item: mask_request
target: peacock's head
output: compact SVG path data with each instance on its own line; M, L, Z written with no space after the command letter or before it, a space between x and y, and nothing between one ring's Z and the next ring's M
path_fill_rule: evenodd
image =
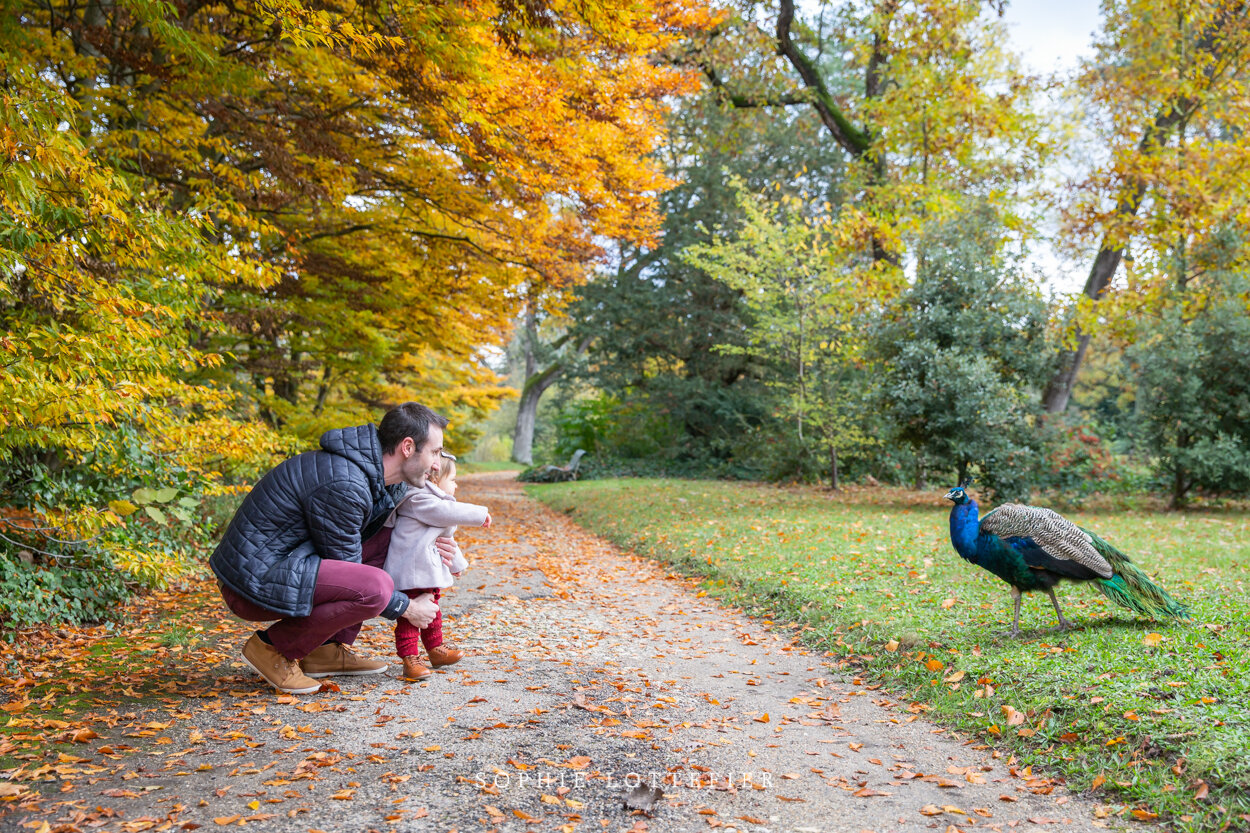
M944 497L957 505L962 505L967 503L971 500L965 489L971 484L971 480L964 480L961 484L949 490Z

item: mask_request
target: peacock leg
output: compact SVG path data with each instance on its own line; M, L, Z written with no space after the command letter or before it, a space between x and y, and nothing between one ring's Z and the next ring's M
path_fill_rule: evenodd
M1046 591L1049 596L1055 609L1059 623L1055 630L1060 632L1068 630L1074 627L1063 615L1056 595L1053 589L1048 587Z
M1020 612L1022 596L1021 591L1013 585L1011 588L1014 608L1013 623L1012 629L1005 634L1008 636L1015 637L1020 635L1019 622Z

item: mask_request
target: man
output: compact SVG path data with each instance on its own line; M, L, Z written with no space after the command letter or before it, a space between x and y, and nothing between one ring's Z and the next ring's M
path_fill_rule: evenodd
M327 431L320 440L321 449L286 460L264 476L244 499L209 562L228 608L246 621L279 621L249 638L243 649L243 660L279 691L301 694L319 690L314 676L381 674L388 664L359 658L349 650L364 621L379 615L392 620L403 618L419 629L431 622L439 609L429 594L409 600L382 569L390 530L381 526L409 486L423 486L430 470L437 472L447 420L424 406L409 401L387 412L378 426L368 425ZM456 545L450 538L439 538L436 545L448 563Z

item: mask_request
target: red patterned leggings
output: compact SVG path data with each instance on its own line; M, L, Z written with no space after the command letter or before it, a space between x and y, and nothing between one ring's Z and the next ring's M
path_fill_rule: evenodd
M398 657L418 656L422 642L427 650L443 645L441 609L431 623L424 628L419 629L404 619L397 620L395 631L395 639ZM431 593L435 602L439 601L442 592L437 588L429 589L414 589L402 591L410 598L415 598L421 594Z

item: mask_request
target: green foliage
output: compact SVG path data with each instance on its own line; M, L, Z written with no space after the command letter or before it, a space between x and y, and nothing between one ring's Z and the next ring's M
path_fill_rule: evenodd
M1187 318L1182 304L1173 304L1158 320L1143 327L1140 341L1129 350L1127 356L1136 368L1141 409L1141 430L1146 445L1155 458L1158 471L1168 479L1174 506L1184 505L1193 489L1221 495L1244 495L1250 493L1250 350L1250 317L1246 313L1245 279L1238 277L1203 304L1191 320Z
M121 576L107 561L100 559L78 560L73 567L56 563L34 566L0 549L0 627L7 631L52 623L80 624L99 621L116 615L118 605L129 597L130 593Z
M42 621L92 621L109 614L111 602L127 596L130 590L158 589L201 570L201 561L237 499L210 479L180 464L177 459L154 448L143 431L124 425L104 436L111 440L84 454L16 448L0 480L0 514L0 556L11 566L12 593L6 618L14 627Z
M770 373L765 360L748 348L752 314L740 292L685 260L690 247L732 237L747 219L737 189L729 184L734 177L750 193L768 192L772 197L803 192L816 202L837 202L845 155L825 139L818 119L812 113L726 109L712 90L678 108L669 121L665 170L678 184L660 198L665 213L664 234L656 247L622 249L620 268L589 283L569 313L578 338L591 338L584 378L602 393L630 406L615 417L623 423L614 435L628 447L604 449L612 457L642 455L651 465L668 470L722 471L748 465L754 452L747 438L757 426L773 425L775 393L764 385Z
M844 268L832 243L832 222L829 216L804 217L802 201L787 197L774 207L740 191L739 204L745 220L733 238L690 248L685 258L740 294L751 316L746 345L718 344L717 350L757 355L769 364L768 384L781 393L777 401L787 426L793 426L796 454L791 459L791 473L801 475L806 463L826 448L834 452L857 451L871 443L856 395L863 365L858 361L863 345L855 335L863 304L881 289L864 275Z
M988 487L1000 498L1027 497L1042 452L1035 433L1038 387L1048 378L1049 356L1045 335L1048 310L1036 287L998 252L993 217L972 215L934 230L921 249L914 285L888 308L874 336L873 352L883 371L878 397L896 438L916 453L921 477L929 470L954 483L975 467Z

